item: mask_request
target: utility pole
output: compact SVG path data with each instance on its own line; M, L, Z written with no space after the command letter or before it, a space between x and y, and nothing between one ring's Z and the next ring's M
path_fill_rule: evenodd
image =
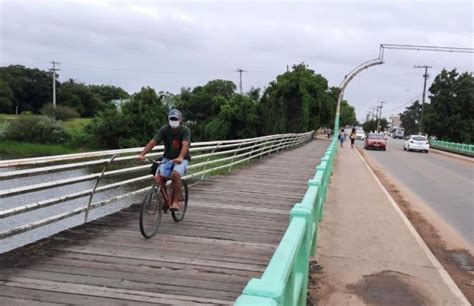
M423 91L422 104L420 120L419 129L419 133L421 136L422 130L422 124L424 108L425 98L426 90L426 86L427 80L429 76L427 72L428 72L428 68L432 68L432 66L422 65L417 65L419 66L414 66L414 68L424 68L425 70L425 72L423 76L424 78L424 84Z
M55 66L60 64L61 63L53 61L51 62L53 66L50 70L52 72L53 80L53 108L56 109L56 71L57 71L61 70L56 68L57 67Z
M377 110L380 110L378 114L377 123L377 132L380 132L380 121L382 113L383 104L387 102L381 101L380 100L381 105L379 106L377 106Z
M243 93L242 88L242 73L245 72L246 72L246 71L240 68L239 68L235 71L238 72L239 72L240 76L240 84L239 82L240 94L242 94Z

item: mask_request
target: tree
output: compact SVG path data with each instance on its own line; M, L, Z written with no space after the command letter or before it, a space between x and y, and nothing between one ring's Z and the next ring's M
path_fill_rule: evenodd
M366 133L375 132L377 131L377 125L378 121L377 119L373 119L363 123L362 127L363 129ZM385 131L388 127L388 122L386 118L381 118L379 122L380 128L381 131Z
M265 91L259 105L259 112L263 120L262 134L268 134L294 132L302 132L317 129L328 120L327 115L331 106L331 100L328 91L328 84L326 79L312 70L308 69L305 64L300 64L292 67L292 71L289 71L277 77L276 81L272 81L269 86Z
M241 139L255 137L257 136L258 115L256 102L249 97L241 95L235 95L229 100L228 100L221 105L221 110L215 118L206 125L205 130L205 134L206 138L215 140L220 139Z
M454 69L450 71L444 69L436 77L429 89L431 103L425 106L424 118L422 123L423 127L423 132L436 136L440 139L448 141L470 144L474 142L474 78L472 73L467 73L460 74Z
M111 100L116 99L126 99L130 97L130 95L123 89L122 88L110 85L88 85L89 89L91 93L101 100L104 104L108 104Z
M13 94L11 99L12 107L8 113L14 113L14 107L19 105L19 111L27 111L38 112L46 103L50 103L52 100L52 79L50 73L36 69L32 69L19 65L11 65L7 67L0 67L0 79L8 85Z
M253 87L245 94L253 100L255 101L259 101L260 97L261 89L259 88L255 88Z
M417 99L411 106L407 107L405 111L404 112L400 114L401 125L402 125L405 131L405 134L408 135L417 134L419 131L419 121L421 117L421 109L422 105L421 104Z
M179 97L179 98L174 101L177 108L182 111L187 124L193 132L193 140L205 140L205 126L217 116L221 109L221 106L227 102L235 93L236 87L233 82L224 80L211 80L206 85L193 88L195 89L183 88Z
M83 117L92 117L99 111L105 108L105 104L100 99L93 95L89 87L82 83L78 83L71 79L67 81L62 83L58 88L58 98L57 103L63 105L68 106L74 109Z
M344 126L348 125L352 126L356 124L357 122L355 111L355 109L352 105L351 107L346 100L342 100L341 102L340 117L340 126Z
M12 103L13 96L13 92L6 81L0 79L0 112L5 113L11 113L13 109L13 101Z
M133 95L130 102L124 104L120 113L114 108L110 108L100 112L98 116L93 122L88 131L93 134L98 146L105 146L109 148L121 148L143 146L155 135L159 128L167 123L167 111L161 100L153 89L149 87L145 87L139 92Z

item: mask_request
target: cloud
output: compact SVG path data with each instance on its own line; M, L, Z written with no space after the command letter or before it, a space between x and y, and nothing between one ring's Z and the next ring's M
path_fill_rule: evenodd
M473 4L469 2L415 2L385 3L381 1L345 2L238 2L188 1L41 1L0 1L0 65L22 64L48 70L50 60L62 61L60 79L72 78L88 83L115 84L133 92L148 84L156 89L178 92L181 87L194 87L216 78L230 79L238 83L237 67L244 67L244 89L265 86L288 66L304 62L328 79L331 86L337 86L351 69L363 62L377 57L380 43L399 43L467 47L473 47ZM431 64L433 75L445 67L455 67L462 71L473 71L473 56L464 54L447 54L407 51L385 50L386 64L363 72L347 87L346 98L356 109L361 120L368 109L382 99L387 101L387 110L392 105L408 101L423 82L420 73L412 67L416 64Z

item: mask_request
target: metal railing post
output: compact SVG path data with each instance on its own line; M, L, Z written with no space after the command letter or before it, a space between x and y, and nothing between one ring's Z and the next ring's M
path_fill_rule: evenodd
M234 160L235 157L239 151L241 146L242 146L243 143L240 143L235 153L234 154L229 167L228 172L230 172L232 168L232 164Z
M214 153L218 148L221 143L218 143L211 153L211 154L208 158L204 166L204 170L203 171L206 171L208 163L209 163L209 161L212 157ZM201 175L200 181L201 180L203 180L205 175L205 172Z
M113 161L115 158L119 156L119 154L114 154L104 167L102 171L100 176L97 179L95 185L92 190L90 195L89 200L85 214L84 223L88 222L87 221L88 215L90 208L91 202L92 204L92 199L95 193L95 191L107 168Z

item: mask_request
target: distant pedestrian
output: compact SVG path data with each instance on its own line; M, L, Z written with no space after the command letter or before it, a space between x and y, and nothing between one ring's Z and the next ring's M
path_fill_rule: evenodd
M351 144L351 148L355 147L354 146L354 144L356 137L356 130L357 129L353 128L350 135Z
M340 143L340 146L343 147L343 143L344 143L346 137L344 132L344 128L341 128L340 132L338 136L338 139Z
M329 127L327 130L327 138L330 139L331 134L331 130Z

